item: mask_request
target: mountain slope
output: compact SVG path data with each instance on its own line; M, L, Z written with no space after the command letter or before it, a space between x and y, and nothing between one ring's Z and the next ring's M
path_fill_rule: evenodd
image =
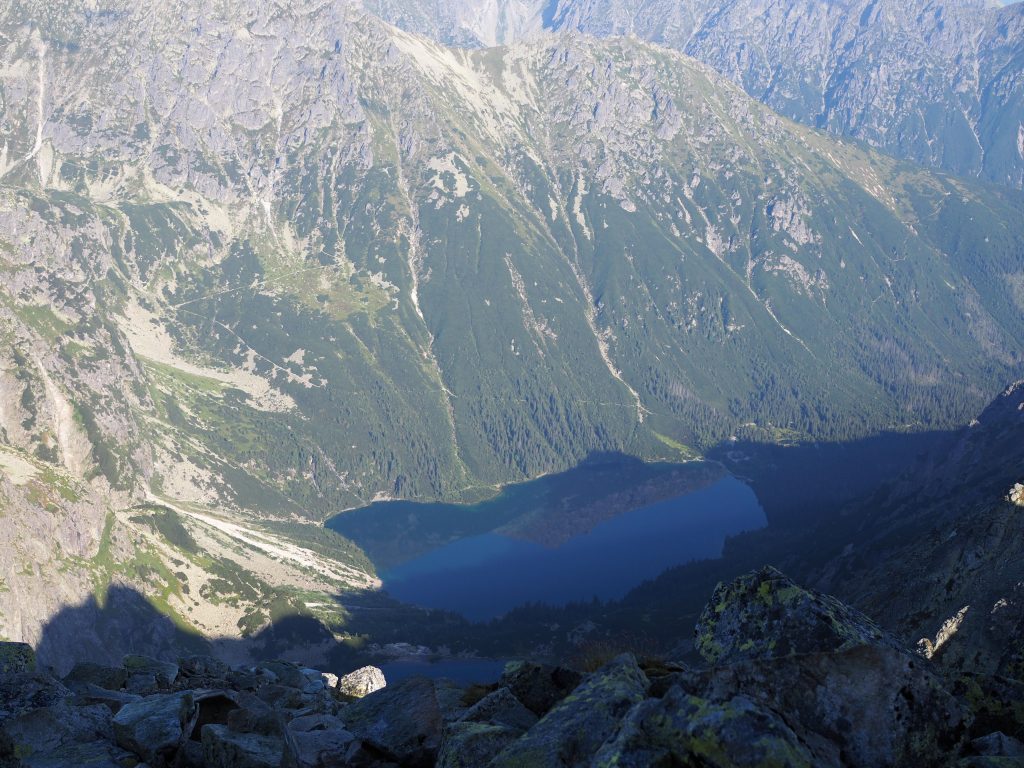
M0 81L5 129L0 178L0 375L5 507L38 527L68 521L68 548L35 554L42 570L120 578L140 582L166 604L175 590L174 571L156 569L137 545L155 530L152 556L163 563L183 555L178 527L149 521L154 508L222 552L252 552L258 537L317 551L324 517L376 497L480 498L499 484L572 466L594 451L623 451L646 458L680 458L739 434L771 439L839 439L891 428L945 425L966 419L1022 361L1022 195L931 174L779 118L702 63L634 40L595 41L572 34L485 52L450 49L395 29L345 4L237 2L208 5L173 3L142 11L127 3L95 13L88 4L18 3L0 17ZM313 591L360 588L373 583L372 566L342 540L330 539L333 564L303 555ZM13 557L4 578L29 628L32 581ZM98 564L109 510L117 563L140 562L134 573ZM295 585L268 565L258 575L261 595ZM228 623L246 627L267 618L250 599ZM246 593L237 580L220 576L216 587ZM26 556L33 536L11 531ZM195 566L209 576L202 545Z
M399 25L457 45L490 45L536 34L538 29L575 30L598 36L631 35L681 51L709 64L781 114L839 135L854 137L897 156L964 175L975 175L1019 189L1024 182L1024 12L1020 3L1001 8L983 0L845 0L841 2L745 0L686 0L556 0L548 4L494 0L481 12L477 5L451 0L397 2L366 0L367 7Z

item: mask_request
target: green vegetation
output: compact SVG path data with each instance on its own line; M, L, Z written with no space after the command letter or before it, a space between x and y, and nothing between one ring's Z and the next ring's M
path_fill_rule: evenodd
M189 554L198 554L199 550L195 540L182 523L177 513L168 507L156 505L144 505L133 508L150 513L133 516L131 521L149 525L175 547Z

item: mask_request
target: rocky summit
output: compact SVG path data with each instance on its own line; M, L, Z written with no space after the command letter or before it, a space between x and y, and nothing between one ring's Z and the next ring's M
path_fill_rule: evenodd
M499 681L485 687L416 677L388 687L379 669L365 667L340 678L282 660L234 668L209 657L195 656L169 662L135 655L118 667L79 662L61 679L37 664L31 647L16 643L0 644L0 767L36 768L79 765L119 767L304 768L355 766L366 768L530 768L687 766L750 767L1012 766L1024 761L1024 682L1002 676L952 676L920 654L904 647L862 614L830 596L800 587L775 569L764 568L717 587L694 633L702 658L684 662L627 653L611 656L588 672L526 660L508 663Z

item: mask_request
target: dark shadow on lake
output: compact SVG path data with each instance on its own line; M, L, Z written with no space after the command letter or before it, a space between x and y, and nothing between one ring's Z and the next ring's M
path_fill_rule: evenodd
M522 604L540 602L558 606L575 601L619 599L635 586L678 564L720 556L726 537L765 526L765 517L752 490L711 463L647 464L619 454L602 454L567 472L506 488L496 498L474 505L383 502L337 516L327 524L362 547L373 560L389 594L406 603L449 610L478 621L495 618Z
M284 616L248 638L204 639L181 629L134 589L111 585L101 601L92 595L50 618L38 645L40 660L66 671L76 661L118 662L124 653L141 653L171 659L193 652L211 652L225 659L284 657L341 674L365 663L380 664L397 679L413 674L488 679L501 662L451 656L475 654L496 659L530 656L569 657L577 650L573 636L579 629L594 628L583 642L637 638L671 653L692 634L694 623L717 583L766 564L777 565L797 580L854 541L875 507L884 508L889 494L915 487L915 462L940 459L958 432L911 435L891 434L847 444L783 446L729 443L711 453L723 463L647 464L625 456L597 456L573 470L508 488L490 501L468 506L389 502L337 516L330 526L361 544L382 568L389 588L410 600L454 605L477 616L493 616L515 605L504 617L474 624L451 612L395 602L378 593L345 593L336 597L351 613L342 626L327 628L312 616ZM368 652L390 644L423 645L434 649L424 658L387 658ZM359 648L334 640L337 631L366 640Z

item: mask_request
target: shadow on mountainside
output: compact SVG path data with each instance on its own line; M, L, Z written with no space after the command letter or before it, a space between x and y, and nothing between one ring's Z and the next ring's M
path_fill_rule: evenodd
M168 617L160 612L141 594L132 588L111 585L101 603L95 595L89 595L80 605L64 607L46 622L36 650L40 663L54 668L63 675L77 661L108 663L120 660L125 654L136 653L171 659L184 654L210 652L210 643L198 635L182 630Z
M526 605L487 623L471 623L453 613L407 606L373 593L338 595L337 600L347 606L362 602L343 628L347 635L361 636L368 644L402 642L474 652L495 658L526 656L570 657L579 650L579 628L598 627L583 643L606 640L684 655L697 618L717 583L771 563L799 580L815 574L855 539L866 543L865 553L878 544L863 533L880 510L892 509L892 498L913 492L968 432L962 431L882 435L850 443L783 446L735 442L717 448L709 454L751 485L769 517L769 527L727 539L722 558L682 564L635 588L620 601L591 601L563 606ZM179 628L140 593L125 586L111 586L102 605L92 596L80 605L64 608L46 624L38 649L40 661L65 672L76 660L115 662L128 652L172 659L188 653L210 652L232 663L282 657L330 671L344 672L369 659L359 650L335 641L331 630L311 615L282 616L251 637L205 639ZM550 488L564 484L578 468L547 481Z
M321 622L311 616L295 615L282 617L249 638L206 638L179 626L136 589L121 585L111 585L101 603L93 594L78 605L64 607L46 623L36 650L39 662L65 674L75 662L118 663L125 654L141 654L171 661L190 654L212 654L231 662L287 657L302 661L303 649L333 645L333 635Z
M854 441L830 443L802 443L786 445L740 441L724 443L708 451L708 458L721 462L730 472L750 485L766 513L771 528L805 527L829 518L829 511L851 500L871 494L884 484L906 473L931 456L942 452L957 439L960 431L932 431L916 433L888 432Z

